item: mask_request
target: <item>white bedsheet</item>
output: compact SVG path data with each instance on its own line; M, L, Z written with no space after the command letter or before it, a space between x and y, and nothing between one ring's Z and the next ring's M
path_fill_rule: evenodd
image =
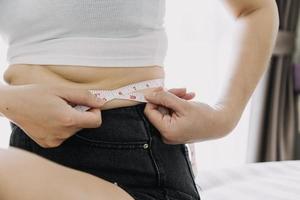
M245 166L215 170L198 170L198 174L196 178L196 181L201 198L201 200L300 200L300 161L283 161L279 162L267 162L246 164Z

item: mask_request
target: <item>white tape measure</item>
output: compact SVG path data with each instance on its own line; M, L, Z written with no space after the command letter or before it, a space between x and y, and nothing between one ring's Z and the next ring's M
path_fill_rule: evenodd
M151 79L153 80L148 80L131 84L117 89L111 90L89 90L92 94L96 95L97 98L101 98L105 100L105 101L109 101L115 99L125 99L137 101L142 102L146 102L148 101L144 98L144 94L140 92L137 91L149 88L160 87L164 87L164 79ZM76 109L80 111L85 111L89 109L90 107L80 105L73 107Z

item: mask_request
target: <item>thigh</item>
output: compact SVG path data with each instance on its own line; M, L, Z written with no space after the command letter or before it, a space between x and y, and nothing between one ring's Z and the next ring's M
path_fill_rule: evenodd
M8 200L12 199L17 200L24 200L41 199L45 200L64 199L80 200L85 199L94 200L104 199L121 200L135 200L126 191L114 184L89 174L65 167L23 150L13 148L6 150L0 150L0 199L4 200Z

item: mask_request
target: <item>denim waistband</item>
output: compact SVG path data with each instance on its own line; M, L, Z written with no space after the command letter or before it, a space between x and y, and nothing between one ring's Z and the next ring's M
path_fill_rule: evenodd
M87 129L83 129L76 134L75 137L80 137L81 139L85 139L95 143L110 144L118 144L122 145L129 144L135 145L144 144L145 142L150 140L151 134L156 133L152 131L154 127L147 118L144 113L144 109L147 103L141 103L136 105L116 108L101 111L102 123L100 127L96 128Z

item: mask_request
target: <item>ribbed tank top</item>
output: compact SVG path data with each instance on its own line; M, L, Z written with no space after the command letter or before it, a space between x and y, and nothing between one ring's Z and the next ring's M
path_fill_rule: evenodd
M165 0L0 0L0 34L7 43L8 47L7 60L9 64L81 65L85 66L106 67L127 67L157 65L163 66L168 44L164 26L165 6Z

